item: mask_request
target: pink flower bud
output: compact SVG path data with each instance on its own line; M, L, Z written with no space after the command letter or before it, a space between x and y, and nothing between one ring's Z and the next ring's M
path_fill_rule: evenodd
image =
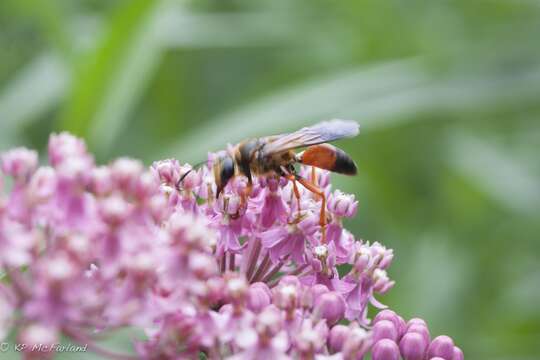
M36 169L38 165L38 157L37 152L24 148L15 148L17 149L9 150L1 155L1 169L5 174L13 177L17 181L24 181L28 179Z
M286 275L281 278L279 284L282 285L292 285L297 288L300 288L301 286L300 279L299 281L298 277L290 275Z
M338 190L336 190L329 200L328 205L328 210L340 217L352 217L356 214L357 210L358 203L355 199L354 195L345 194Z
M67 254L57 254L57 255L46 258L43 259L42 268L43 272L47 277L49 281L59 282L63 281L68 280L76 275L79 271L73 261L71 261Z
M134 194L139 201L143 201L147 199L156 192L159 185L157 179L148 171L141 174L135 183Z
M139 177L143 172L143 164L139 161L134 159L128 158L119 158L112 163L111 168L111 175L113 180L115 184L121 191L129 193L133 192L136 182Z
M308 308L312 308L315 304L321 295L322 295L329 292L330 290L325 285L321 284L315 284L307 289L304 293L302 297L302 305Z
M362 273L368 267L369 263L369 255L365 254L360 254L357 258L354 264L354 268L358 273Z
M349 332L342 349L342 354L345 359L354 359L361 358L369 349L372 343L371 338L371 334L362 328L356 323L351 323L349 326Z
M372 349L372 360L400 360L400 354L398 346L395 342L389 339L383 339L376 342Z
M380 269L387 269L390 265L394 257L393 250L390 250L384 254L378 265Z
M452 356L451 360L464 360L464 355L462 351L459 347L454 346L453 352L453 356Z
M166 215L167 213L167 200L162 196L160 194L152 196L147 205L150 212L156 222L161 222Z
M399 321L398 316L394 311L387 309L380 311L375 317L373 321L374 324L382 320L388 320L393 322L397 329L398 326L399 328Z
M83 140L65 132L58 134L52 134L49 140L48 147L49 162L55 167L70 157L78 157L85 156L87 153L86 146Z
M426 352L428 343L426 341L424 337L420 334L412 332L409 332L404 335L399 343L399 347L402 355L405 360L423 360Z
M101 196L105 195L111 192L113 188L112 178L110 169L108 167L102 166L101 167L97 167L92 170L90 178L90 188L96 195Z
M55 171L50 167L41 167L36 171L32 177L28 186L28 191L27 193L30 200L35 203L40 203L46 201L53 196L55 189L56 191L57 181Z
M386 320L379 320L373 327L373 341L376 342L382 339L389 339L395 342L398 338L398 331L395 325L392 321Z
M152 163L152 169L159 179L161 183L164 183L172 187L176 186L176 185L180 179L180 167L179 162L175 159L167 159Z
M53 348L54 344L58 343L58 338L57 331L51 327L39 324L31 324L23 329L19 336L18 342L24 345L25 359L32 359L41 360L50 359L56 354Z
M279 332L281 328L282 324L282 320L280 311L274 306L267 306L262 311L257 318L255 326L258 333L263 334L267 336L272 336Z
M250 287L248 291L247 300L247 307L254 312L258 313L266 307L271 304L271 294L270 290L266 284L261 282L256 282L258 283L253 283Z
M75 157L68 157L58 164L55 168L59 177L65 180L76 183L80 187L85 187L90 179L93 163L93 159L87 155L82 156Z
M347 326L338 324L333 327L330 332L328 339L328 346L331 353L335 353L341 351L349 333L349 329Z
M295 346L297 350L301 353L307 353L318 352L325 345L328 334L328 328L325 322L319 322L315 324L311 319L305 319L302 323L300 330L295 336Z
M248 285L245 279L236 276L229 279L226 283L226 293L229 298L233 300L239 300L244 298L247 294L248 289Z
M373 271L373 279L375 283L374 283L373 287L374 291L381 293L384 293L391 288L394 284L394 282L389 279L387 274L386 271L378 268Z
M377 242L375 242L371 247L372 255L378 259L377 266L380 269L385 269L390 265L394 255L393 256L393 251L392 249L388 249L384 246Z
M206 300L211 304L217 303L224 298L224 294L225 284L223 278L219 277L212 277L206 281Z
M436 337L429 346L428 351L428 357L434 357L438 356L446 360L452 360L454 352L454 344L452 339L447 336L444 335Z
M188 262L188 266L195 276L202 280L210 278L213 275L217 273L217 265L214 258L211 255L203 253L193 253L189 258Z
M318 297L315 302L315 309L314 313L319 315L323 318L327 320L327 324L331 326L336 323L343 318L345 311L345 307L346 305L344 300L340 294L336 292L330 292L323 294Z
M281 285L275 289L273 293L273 301L276 306L282 309L292 309L296 307L298 303L299 293L299 289L293 285Z
M402 317L398 315L397 317L398 319L398 328L399 338L400 338L404 335L406 331L407 325L403 318ZM430 341L426 342L429 343L429 342Z
M427 325L417 322L411 323L409 320L409 325L408 323L407 327L406 333L416 333L421 334L424 339L427 345L428 344L429 344L431 340L430 333L428 328Z
M180 188L189 190L193 189L198 186L202 183L202 175L199 171L195 170L189 165L186 164L180 167L180 178L184 177L181 184L180 183Z
M408 321L407 326L408 327L414 324L420 324L427 327L427 323L423 319L419 318L412 318Z
M100 213L102 217L107 223L112 224L118 224L128 217L130 208L129 204L119 195L112 195L102 201L100 205Z

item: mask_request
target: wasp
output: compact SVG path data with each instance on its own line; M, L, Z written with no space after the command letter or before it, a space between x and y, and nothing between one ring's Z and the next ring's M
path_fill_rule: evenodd
M326 224L326 198L324 193L315 182L315 175L310 181L300 176L295 169L295 164L302 164L346 175L355 175L357 171L357 166L349 155L342 150L328 143L344 138L353 137L359 133L359 126L356 122L337 119L318 123L291 133L248 139L240 142L213 162L212 169L217 189L215 198L218 198L229 181L236 176L245 176L248 181L246 191L248 196L251 191L254 176L277 177L284 177L293 182L294 193L298 201L298 208L300 209L300 195L296 182L300 183L304 187L321 198L320 224L323 230L323 238ZM294 152L300 148L306 148L300 152Z

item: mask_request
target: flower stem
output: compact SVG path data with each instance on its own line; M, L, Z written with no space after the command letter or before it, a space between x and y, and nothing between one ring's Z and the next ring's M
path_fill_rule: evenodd
M229 269L230 271L234 271L235 269L235 254L233 253L231 253L229 257Z
M277 274L284 264L284 262L288 259L289 255L287 255L284 259L280 260L277 264L272 267L269 272L265 275L261 281L266 283L271 280L274 275Z
M260 253L262 247L260 239L256 238L254 240L254 244L251 250L248 265L246 269L246 278L249 279L251 278L255 269Z
M221 258L220 263L220 267L221 273L224 273L226 269L226 252L224 252Z
M293 271L288 275L297 275L301 273L304 269L308 267L308 264L304 264L298 267Z
M269 253L267 253L261 262L261 263L254 276L251 278L250 283L253 283L259 281L259 280L264 274L267 270L267 269L270 264L270 257Z

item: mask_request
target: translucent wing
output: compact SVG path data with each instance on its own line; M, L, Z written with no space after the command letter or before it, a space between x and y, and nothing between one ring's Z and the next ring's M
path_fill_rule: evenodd
M352 137L356 136L359 132L359 124L353 121L342 120L334 119L336 120L325 121L309 127L305 127L293 133L268 137L269 141L263 148L264 154L270 154L300 147L330 142L343 138Z

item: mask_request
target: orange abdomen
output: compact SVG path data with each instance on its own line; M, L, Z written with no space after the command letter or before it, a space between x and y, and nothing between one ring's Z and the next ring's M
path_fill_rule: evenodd
M348 175L355 175L357 172L357 168L354 162L349 155L347 155L344 151L329 144L324 144L314 145L309 147L299 155L301 164L309 165L335 172Z

